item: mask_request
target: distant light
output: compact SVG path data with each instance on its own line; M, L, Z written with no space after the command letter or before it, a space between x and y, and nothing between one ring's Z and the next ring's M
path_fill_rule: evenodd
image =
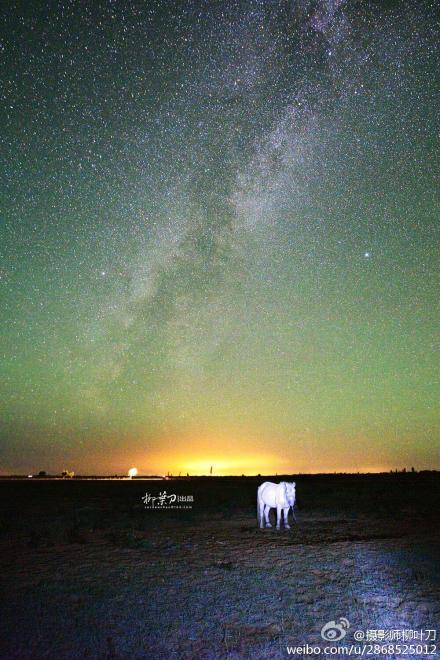
M371 256L371 252L365 252L364 255L364 257L369 258Z
M30 474L29 473L28 478L33 478L33 476L34 475Z
M129 469L128 474L129 478L132 478L137 476L138 475L138 471L137 468L133 467L134 468Z

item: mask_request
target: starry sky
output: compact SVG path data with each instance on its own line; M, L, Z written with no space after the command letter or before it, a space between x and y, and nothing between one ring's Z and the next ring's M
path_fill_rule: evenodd
M134 464L142 473L199 473L234 474L440 468L438 250L436 24L434 3L355 0L176 0L10 1L0 23L1 92L0 289L1 302L0 473L59 472L66 468L85 474L123 473Z

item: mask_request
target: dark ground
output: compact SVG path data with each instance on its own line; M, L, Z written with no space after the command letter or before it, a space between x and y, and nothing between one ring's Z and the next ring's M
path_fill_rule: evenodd
M256 488L263 481L284 478L216 478L161 481L114 481L46 480L0 481L0 543L2 616L0 622L0 658L139 658L157 659L288 658L287 645L326 645L319 635L322 625L341 616L348 618L351 627L341 644L352 645L354 630L379 629L431 629L440 627L440 473L409 474L301 476L285 479L297 481L297 522L290 531L256 528ZM192 510L146 510L141 497L161 491L195 496ZM369 658L418 657L440 658L439 652L429 655L421 652L411 655L373 655Z

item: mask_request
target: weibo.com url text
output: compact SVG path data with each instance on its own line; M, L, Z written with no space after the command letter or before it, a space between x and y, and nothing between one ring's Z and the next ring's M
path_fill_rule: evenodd
M337 646L329 646L323 647L306 644L301 646L287 646L287 654L290 656L314 655L353 656L367 656L392 655L396 656L415 655L436 655L437 649L437 644L372 644Z

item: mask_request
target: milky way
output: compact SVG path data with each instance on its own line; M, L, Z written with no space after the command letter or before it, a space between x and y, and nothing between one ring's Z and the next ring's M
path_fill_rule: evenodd
M2 91L1 306L2 332L0 468L4 472L71 467L83 472L118 472L135 460L143 471L185 470L224 460L224 472L307 471L438 467L438 198L436 194L436 25L434 3L325 0L222 2L97 2L91 3L45 2L11 3L1 27Z

